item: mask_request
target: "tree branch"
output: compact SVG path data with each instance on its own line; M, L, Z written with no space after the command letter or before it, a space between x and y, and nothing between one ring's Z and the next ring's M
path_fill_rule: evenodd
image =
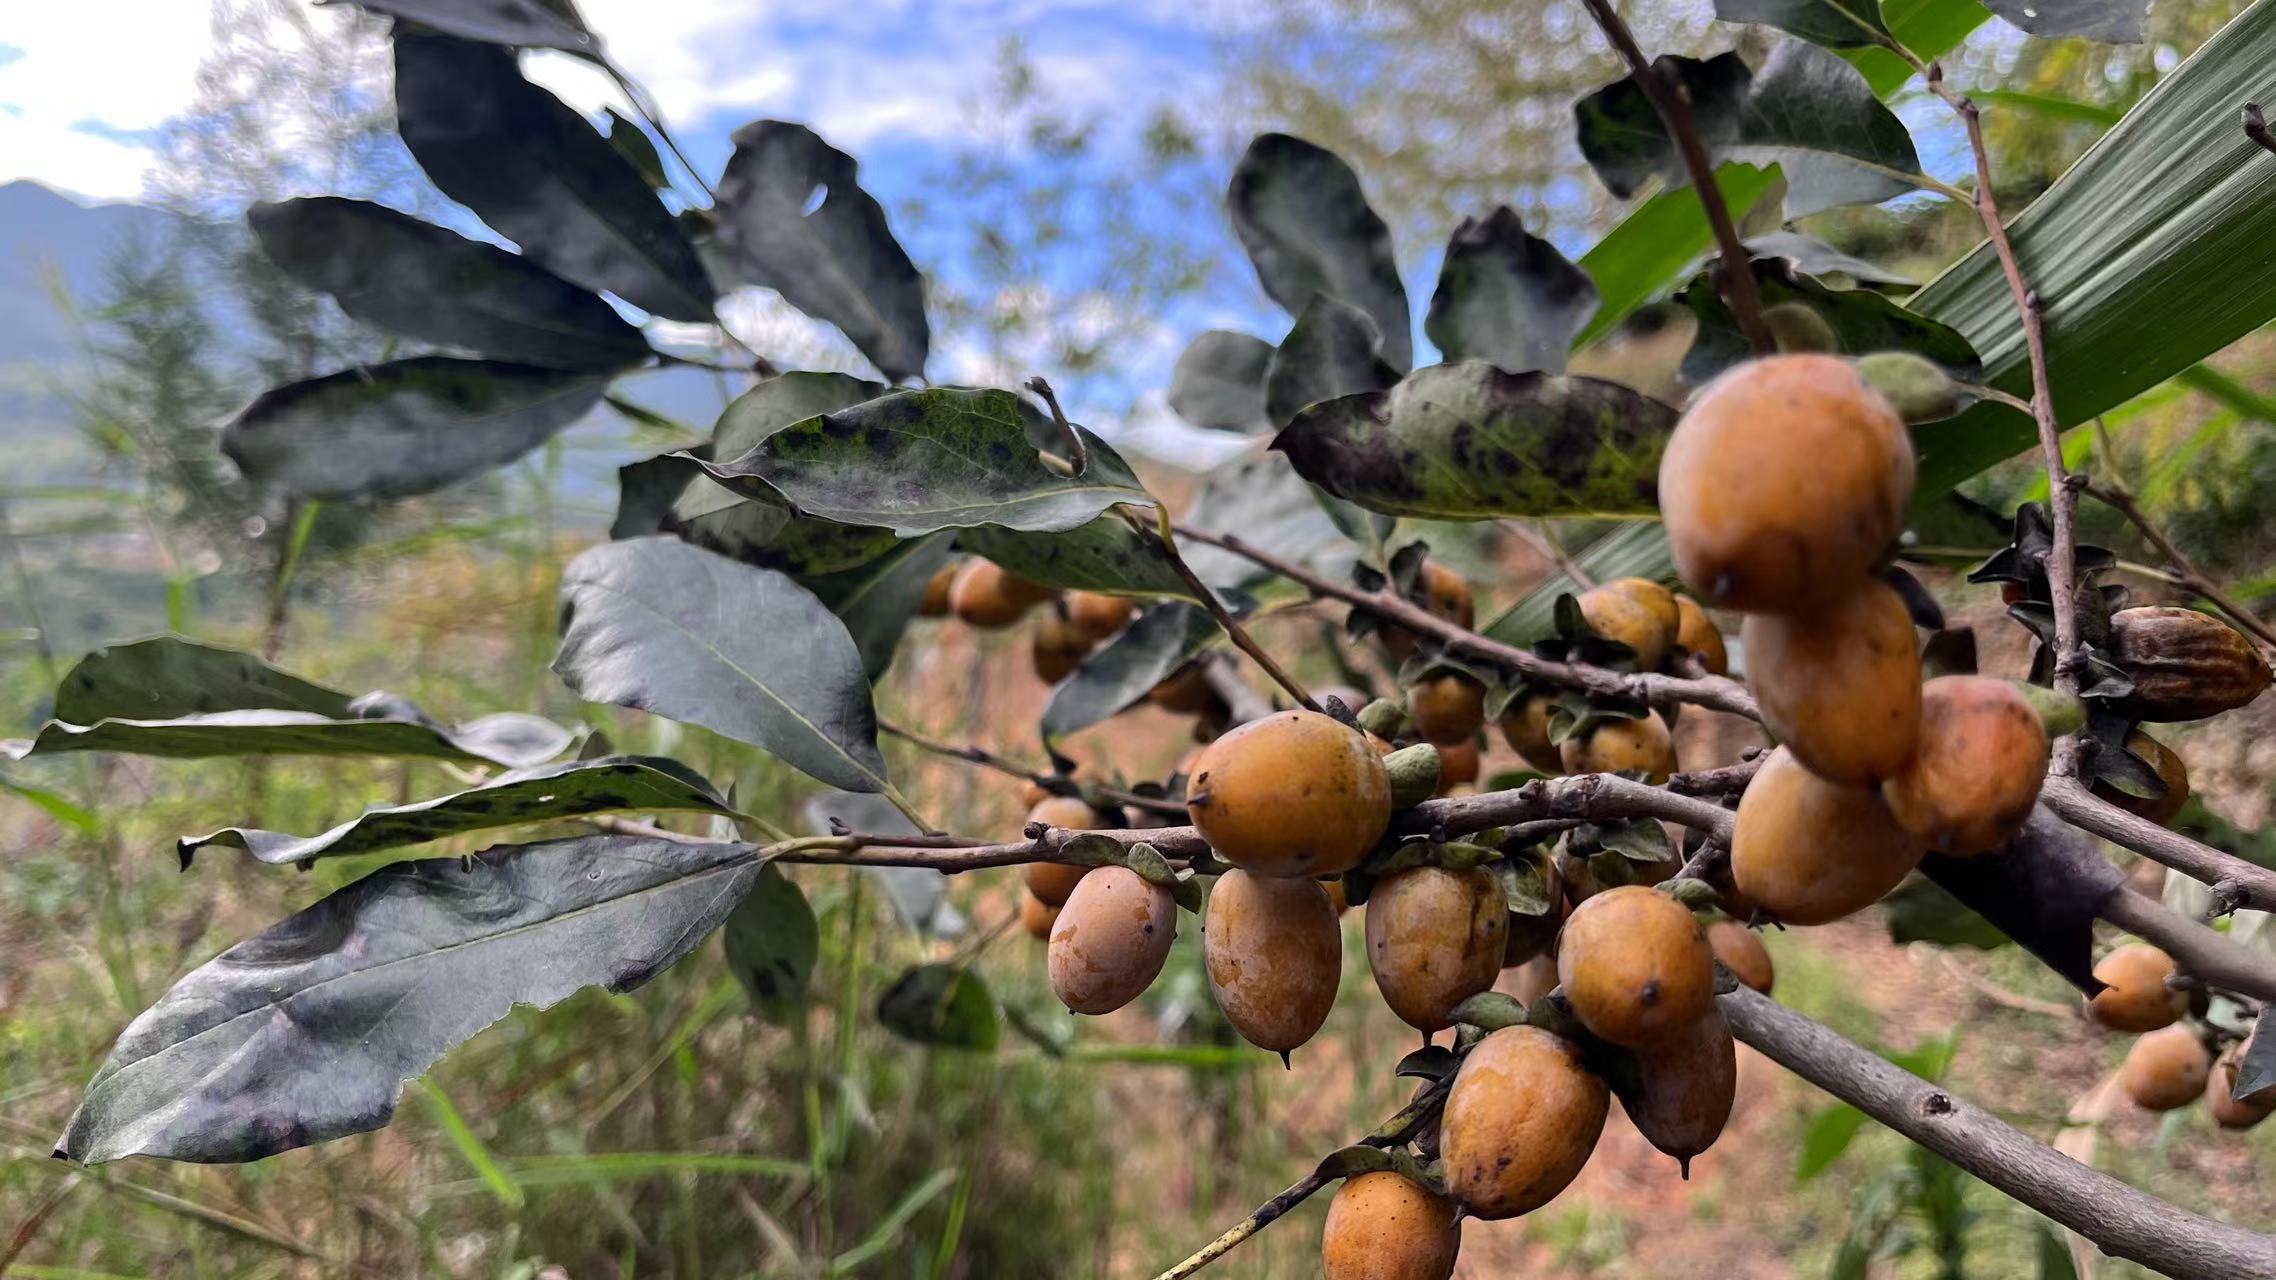
M1168 562L1193 595L1211 614L1235 646L1252 659L1304 709L1315 712L1323 710L1302 685L1276 662L1250 635L1241 622L1228 611L1212 590L1189 566L1177 549L1171 518L1167 507L1157 507L1157 522L1151 535Z
M1160 1274L1155 1280L1182 1280L1195 1274L1335 1180L1317 1168L1271 1198L1197 1252ZM1451 1084L1451 1075L1425 1086L1408 1105L1354 1144L1385 1148L1397 1147L1411 1140L1436 1115Z
M2113 479L2099 485L2090 483L2084 486L2086 492L2126 517L2171 567L2170 579L2179 587L2210 602L2233 622L2265 646L2276 649L2276 632L2257 616L2232 599L2182 552L2149 517L2123 482Z
M964 761L1033 783L1056 794L1093 795L1117 805L1152 812L1183 816L1187 811L1182 801L1145 795L1103 785L1078 783L1053 773L1035 769L972 744L958 745L927 738L906 728L880 719L877 725L881 732L904 740L924 751Z
M1744 685L1724 677L1682 678L1658 674L1624 674L1597 667L1553 661L1454 624L1389 590L1369 591L1330 579L1229 535L1213 534L1179 525L1178 537L1213 545L1243 557L1322 596L1352 604L1407 629L1435 637L1447 647L1495 663L1528 678L1610 697L1626 697L1655 705L1692 704L1760 720L1755 701Z
M1716 182L1714 165L1699 137L1687 88L1676 77L1662 77L1657 67L1646 57L1609 0L1583 0L1596 23L1626 63L1679 151L1718 246L1725 270L1719 288L1734 319L1756 354L1769 354L1777 347L1764 316L1760 293L1751 269L1751 260Z
M2077 613L2075 555L2075 508L2077 491L2070 481L2061 446L2061 427L2055 416L2045 343L2041 298L2028 284L2006 232L1994 191L1977 105L1945 83L1939 63L1925 67L1925 83L1961 117L1969 139L1976 176L1975 207L1999 262L2020 318L2033 384L2030 409L2037 428L2049 486L2052 544L2045 564L2054 616L2053 684L2060 691L2076 694L2081 656ZM2058 743L2054 769L2065 774L2075 771L2075 747Z
M2213 886L2224 911L2244 907L2276 911L2276 872L2202 843L2103 801L2075 778L2050 774L2042 786L2040 800L2069 824L2138 853L2172 869Z
M1523 822L1556 819L1613 820L1644 817L1664 819L1697 829L1727 843L1732 833L1734 815L1723 807L1614 774L1584 774L1554 779L1535 779L1515 789L1424 801L1394 819L1392 831L1403 834L1466 833Z
M2143 895L2121 888L2103 902L2097 914L2113 925L2158 946L2174 959L2177 969L2205 985L2265 1002L2276 1000L2276 957L2244 946L2197 921L2188 918Z
M2132 1260L2185 1280L2231 1280L2240 1276L2276 1277L2276 1238L2186 1212L2065 1156L1985 1111L1901 1069L1810 1020L1743 986L1719 998L1735 1037L1790 1070L2020 1202L2096 1243L2107 1254Z
M1087 447L1080 433L1068 418L1048 381L1038 374L1028 379L1026 386L1043 400L1055 424L1068 442L1072 474L1079 477L1086 474L1089 460Z

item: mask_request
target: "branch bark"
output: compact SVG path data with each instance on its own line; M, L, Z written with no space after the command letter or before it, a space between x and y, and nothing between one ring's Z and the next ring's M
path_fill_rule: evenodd
M2238 1277L2276 1277L2276 1238L2184 1211L2064 1156L1989 1113L1889 1063L1822 1026L1742 986L1719 998L1735 1037L1800 1076L2020 1202L2094 1242L2107 1254L2135 1261L2184 1280L2233 1280Z
M2172 957L2179 970L2210 987L2256 999L2264 1004L2276 1000L2276 958L2245 946L2138 893L2123 888L2106 899L2098 913L2105 921L2156 945Z
M1699 136L1687 88L1673 76L1663 77L1657 67L1646 57L1609 0L1583 0L1593 19L1628 66L1677 148L1718 245L1724 269L1720 290L1734 319L1757 355L1775 351L1776 343L1764 315L1759 289L1751 269L1751 259L1717 185L1713 164Z
M2041 800L2067 823L2213 886L2224 911L2246 906L2257 910L2276 910L2276 873L2104 802L2075 778L2050 775L2042 786Z

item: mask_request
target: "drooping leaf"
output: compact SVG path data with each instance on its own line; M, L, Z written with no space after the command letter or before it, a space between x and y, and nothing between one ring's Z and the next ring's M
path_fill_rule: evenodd
M1796 274L1783 259L1759 259L1751 263L1765 307L1795 302L1811 306L1835 332L1843 354L1854 355L1904 349L1939 363L1957 379L1975 381L1983 368L1968 340L1952 328L1903 305L1875 289L1833 289L1807 276ZM1691 311L1699 322L1693 345L1685 354L1681 374L1686 383L1702 385L1724 369L1750 358L1751 350L1716 287L1703 275L1687 284L1677 295L1676 304Z
M552 668L584 699L637 708L760 747L824 782L851 791L880 791L886 786L884 762L876 746L875 716L861 657L844 625L808 590L780 572L754 567L666 538L641 538L596 545L569 562L560 581L564 636Z
M1401 373L1412 365L1411 314L1386 225L1367 202L1356 174L1334 153L1283 133L1258 135L1238 162L1228 190L1228 206L1236 233L1255 266L1264 291L1293 316L1301 316L1316 296L1327 295L1357 308L1374 320L1386 359Z
M714 288L695 250L640 174L578 113L522 77L510 49L446 36L397 33L394 40L398 133L415 159L443 193L468 207L530 258L572 282L611 293L652 314L685 321L709 321Z
M1562 372L1573 337L1599 306L1596 285L1550 243L1525 231L1516 212L1504 204L1482 219L1464 218L1451 239L1423 327L1446 361L1481 360L1509 372Z
M1712 159L1780 166L1789 186L1785 209L1789 219L1848 203L1875 203L1915 189L1909 178L1921 171L1909 133L1853 65L1811 43L1791 41L1778 45L1758 75L1734 52L1703 61L1671 55L1656 60L1660 75L1678 78L1690 96L1697 130ZM1610 191L1626 198L1655 176L1675 186L1688 182L1688 171L1641 86L1631 75L1580 101L1575 108L1581 152Z
M1880 10L1879 0L1715 0L1716 16L1724 21L1769 25L1818 44L1840 48L1876 46L1888 34Z
M995 1002L981 978L965 969L944 964L924 964L909 969L882 995L876 1012L880 1022L897 1035L922 1045L992 1052L999 1039L999 1027Z
M348 694L322 687L278 668L252 653L203 644L180 636L163 635L96 649L82 658L59 682L53 709L55 719L84 726L108 718L160 719L228 710L262 709L293 710L346 719L352 699Z
M2036 37L2077 37L2109 43L2133 43L2143 40L2150 0L1981 0L1996 15Z
M1320 492L1300 477L1284 453L1267 450L1249 453L1217 468L1186 510L1182 524L1204 532L1236 535L1252 547L1306 566L1338 582L1347 578L1356 554L1352 542L1331 512L1331 507L1357 512L1342 500ZM1273 576L1250 559L1187 538L1180 541L1180 552L1197 576L1216 589L1252 590Z
M2092 975L2093 928L2099 908L2123 883L2119 872L2093 849L2087 837L2042 808L2035 811L2023 831L2007 850L1996 856L1966 858L1932 855L1921 862L1921 872L2090 997L2103 987Z
M2276 64L2276 5L2252 5L2207 41L2007 227L2010 238L2044 304L2050 380L2059 422L2080 424L2173 376L2276 316L2276 272L2238 269L2240 263L2262 262L2276 235L2276 161L2250 143L2236 126L2236 104L2268 95L2267 68ZM1986 383L2028 396L2030 377L2020 326L1995 254L1981 244L1912 298L1912 308L1961 332L1983 356ZM1915 497L1923 500L2036 443L2029 416L1987 400L1956 417L1915 429L1922 462Z
M963 530L958 536L959 546L1023 578L1062 589L1096 591L1122 595L1189 598L1193 596L1152 537L1139 535L1125 520L1110 512L1074 529L1054 532L1033 532L986 526Z
M50 720L29 740L0 741L0 754L12 759L84 751L189 759L268 755L363 756L485 761L517 768L540 763L561 753L573 739L568 730L538 716L502 712L450 727L402 717L345 718L300 711L250 709L155 719L106 718L85 726Z
M883 675L910 620L914 618L929 580L950 558L954 536L945 532L903 542L887 553L853 570L806 579L804 583L845 625L861 655L865 671L872 685Z
M1199 427L1243 433L1257 433L1271 429L1265 406L1265 378L1275 350L1271 344L1247 334L1223 330L1209 330L1196 337L1181 354L1172 371L1167 399L1171 409L1187 422Z
M521 1005L547 1007L588 985L619 993L639 987L698 945L747 890L760 867L750 846L614 836L493 849L472 859L449 858L393 864L343 888L191 972L129 1025L92 1079L58 1146L58 1155L89 1164L140 1154L203 1162L246 1161L386 1125L403 1082L423 1074L441 1055Z
M2239 1101L2276 1086L2276 1021L2270 1021L2265 1006L2263 1012L2255 1017L2253 1028L2238 1065L2233 1085L2232 1096Z
M424 356L353 369L271 389L257 398L222 428L221 448L257 489L287 497L358 500L399 498L424 493L514 460L593 409L608 385L608 376L486 361Z
M1041 716L1042 736L1049 741L1105 720L1141 700L1157 684L1205 647L1220 632L1214 619L1199 605L1166 603L1143 611L1135 620L1080 663L1074 674L1054 688Z
M1382 357L1380 332L1365 312L1336 298L1321 294L1305 307L1268 364L1265 395L1267 416L1273 426L1284 427L1308 406L1345 395L1386 388L1397 382L1401 371Z
M331 295L349 316L423 341L465 349L495 360L560 369L608 372L635 366L652 354L639 331L600 298L520 256L373 203L334 197L315 197L254 205L247 218L266 256L301 283Z
M1389 390L1349 396L1309 408L1273 441L1304 477L1333 494L1375 512L1451 519L1575 514L1614 515L1653 511L1659 457L1677 416L1672 409L1613 382L1538 373L1512 375L1475 361L1420 369Z
M795 1008L805 995L818 958L819 936L817 920L802 891L771 862L761 868L751 888L724 922L723 939L727 966L741 984L754 1008L772 1018Z
M858 162L801 125L763 119L744 126L733 134L734 151L717 185L718 250L736 280L774 290L799 310L837 326L893 382L921 374L930 346L921 277L888 227L884 209L858 185Z
M2012 940L1929 877L1911 877L1890 894L1882 902L1884 922L1892 942L1900 944L1921 941L1946 946L1964 946L1988 950L2006 946Z
M740 493L778 494L801 513L844 524L881 526L903 537L988 524L1028 530L1064 531L1087 522L1117 502L1152 503L1126 464L1105 443L1081 427L1091 466L1081 478L1063 475L1043 464L1030 440L1020 397L1004 390L939 387L894 393L838 411L820 414L773 433L742 456L707 461L704 468Z
M508 46L557 49L576 54L597 54L599 41L561 11L538 0L352 0L360 8L404 20L454 36Z
M608 812L674 810L732 815L733 810L704 778L675 761L654 757L616 756L554 763L513 771L467 790L422 801L378 807L311 837L236 827L178 841L178 853L186 869L200 850L210 846L234 847L270 865L290 865L422 843L473 832Z

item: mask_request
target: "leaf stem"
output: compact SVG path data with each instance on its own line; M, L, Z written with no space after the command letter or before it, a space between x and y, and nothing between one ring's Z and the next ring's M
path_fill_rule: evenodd
M1633 35L1608 0L1583 0L1595 22L1629 67L1677 148L1717 242L1725 269L1719 288L1736 323L1757 355L1775 351L1775 340L1764 317L1761 298L1746 249L1717 184L1713 164L1698 134L1687 87L1673 76L1663 77L1657 67L1644 56Z
M1025 386L1043 400L1054 422L1068 443L1073 476L1080 477L1087 472L1089 458L1087 446L1080 432L1068 418L1048 381L1040 375L1029 377Z

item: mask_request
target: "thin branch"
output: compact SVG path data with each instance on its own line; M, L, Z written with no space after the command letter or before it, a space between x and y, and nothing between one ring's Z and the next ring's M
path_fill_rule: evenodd
M1416 834L1439 832L1460 834L1527 821L1550 819L1608 820L1646 817L1664 819L1700 830L1726 843L1731 837L1734 815L1720 806L1614 774L1584 774L1552 779L1536 779L1510 790L1428 800L1393 819L1393 832Z
M1252 638L1242 623L1228 611L1209 586L1201 580L1178 551L1168 508L1156 506L1157 520L1153 534L1167 561L1199 602L1203 604L1234 644L1254 661L1304 709L1315 712L1323 710L1302 684L1283 668Z
M1699 137L1687 88L1675 76L1664 77L1637 45L1635 38L1608 0L1583 0L1596 23L1627 64L1679 152L1717 242L1725 269L1719 287L1734 319L1757 355L1776 351L1776 342L1764 317L1760 293L1751 268L1751 260L1716 182L1714 165Z
M2208 987L2266 1002L2276 1000L2276 958L2244 945L2143 895L2121 888L2104 901L2097 913L2111 924L2157 946L2172 957L2178 970Z
M2230 597L2192 562L2165 534L2146 513L2123 482L2114 478L2099 485L2090 483L2084 486L2086 492L2126 517L2174 570L2169 576L2177 586L2208 601L2265 646L2276 648L2276 633L2264 621Z
M1226 705L1228 722L1232 725L1244 724L1273 714L1274 705L1243 679L1228 656L1219 651L1212 650L1196 657L1204 678L1212 690Z
M1087 472L1089 457L1087 447L1079 431L1069 420L1048 381L1039 375L1028 379L1026 386L1043 400L1055 424L1067 440L1073 475L1079 477Z
M1100 785L1080 783L996 754L974 744L956 745L928 738L909 729L881 719L877 724L880 731L908 742L924 751L961 760L1030 782L1056 794L1091 794L1115 804L1157 813L1184 815L1187 811L1183 802Z
M1593 589L1598 583L1569 556L1544 520L1508 520L1501 523L1505 527L1554 565L1567 579L1584 590Z
M2212 886L2220 909L2276 910L2276 873L2131 813L2094 796L2085 784L2074 778L2050 774L2042 786L2040 801L2070 825L2129 849L2163 865Z
M1449 648L1501 665L1527 678L1607 696L1637 699L1656 705L1692 704L1760 720L1760 712L1745 685L1724 677L1682 678L1658 674L1625 674L1591 666L1550 660L1459 626L1390 591L1368 591L1322 576L1290 561L1251 546L1237 537L1178 526L1178 536L1226 549L1309 589L1316 595L1341 600L1412 631L1433 636Z
M2243 129L2249 139L2276 155L2276 133L2272 133L2259 104L2247 102L2241 110Z
M2276 1238L2186 1212L2067 1157L1994 1116L1748 988L1742 987L1719 998L1735 1037L1800 1076L2034 1210L2093 1241L2105 1252L2187 1280L2231 1280L2240 1276L2276 1277Z
M1317 1168L1272 1197L1201 1249L1159 1275L1155 1280L1184 1280L1211 1264L1335 1180ZM1387 1149L1405 1144L1424 1128L1441 1107L1452 1080L1450 1076L1425 1086L1407 1106L1359 1140L1359 1144Z
M1950 951L1939 949L1939 956L1943 966L1950 975L1986 998L2003 1007L2053 1018L2072 1020L2079 1016L2077 1007L2009 991L1960 963Z
M1960 116L1968 135L1975 168L1975 208L2001 266L2021 322L2033 385L2029 406L2036 425L2049 484L2052 543L2045 565L2054 615L2054 687L2064 692L2076 694L2081 656L2077 612L2075 557L2075 489L2068 479L2049 378L2041 299L2025 278L2005 228L1995 196L1979 110L1972 101L1946 84L1939 64L1925 67L1925 83ZM2059 749L2055 766L2059 772L2073 772L2072 750Z

